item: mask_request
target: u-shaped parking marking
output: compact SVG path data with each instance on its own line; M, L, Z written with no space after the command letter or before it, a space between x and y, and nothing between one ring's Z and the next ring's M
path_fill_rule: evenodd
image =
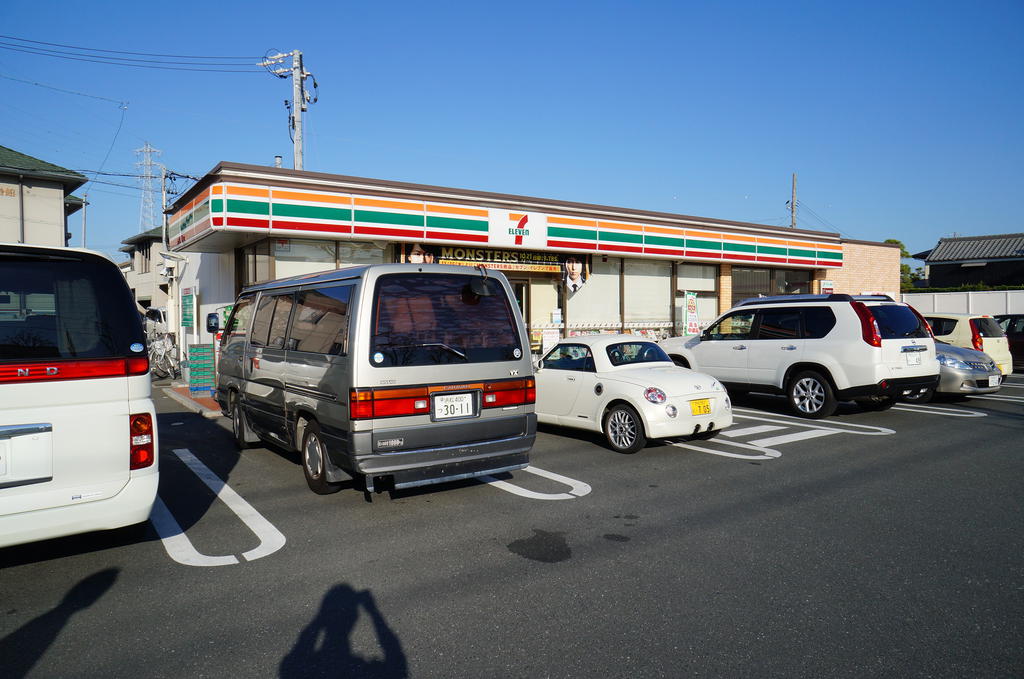
M261 541L258 546L241 554L246 561L253 561L278 551L287 542L284 535L187 449L172 450L214 493L256 536ZM209 567L238 564L240 559L232 555L208 556L198 552L159 496L154 505L150 520L157 532L169 556L175 561L184 565Z
M585 496L593 490L589 484L545 470L531 466L528 466L521 470L568 486L570 490L566 493L543 493L529 490L518 485L489 476L478 477L479 481L508 492L531 499L542 500L570 500Z

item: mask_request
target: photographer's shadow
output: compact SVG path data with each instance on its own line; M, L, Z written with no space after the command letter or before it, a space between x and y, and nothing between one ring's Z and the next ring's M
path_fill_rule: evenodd
M346 584L333 586L324 597L317 615L300 633L295 645L282 660L279 668L282 679L305 677L350 677L392 679L408 677L407 662L398 638L388 626L369 591L356 591ZM368 659L354 654L351 647L351 635L359 619L361 610L367 614L373 626L383 657Z

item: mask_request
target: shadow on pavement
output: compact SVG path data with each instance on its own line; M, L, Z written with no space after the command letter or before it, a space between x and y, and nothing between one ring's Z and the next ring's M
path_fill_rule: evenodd
M50 646L67 623L72 615L91 606L110 589L118 577L119 569L105 569L87 577L73 587L56 607L30 621L20 628L0 640L0 667L5 678L14 679L26 676Z
M317 615L300 633L296 643L280 663L279 672L282 679L314 677L398 678L408 677L407 661L398 638L387 624L370 591L357 591L344 583L331 588L324 597ZM383 657L368 659L355 654L352 648L352 636L361 612L365 612L373 626L376 638Z

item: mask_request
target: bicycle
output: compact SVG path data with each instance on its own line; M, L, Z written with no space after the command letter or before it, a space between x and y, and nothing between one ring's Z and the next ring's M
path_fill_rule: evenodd
M180 375L180 365L176 355L174 344L170 337L165 335L151 339L149 343L149 358L152 375L158 379L175 378Z

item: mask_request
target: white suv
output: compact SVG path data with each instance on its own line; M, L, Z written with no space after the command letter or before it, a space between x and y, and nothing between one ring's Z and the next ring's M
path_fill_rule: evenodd
M925 320L913 308L883 295L865 296L833 295L788 295L746 299L720 317L699 336L668 338L660 344L677 364L715 376L732 391L753 391L785 394L796 415L816 419L832 415L839 400L855 399L866 408L880 410L891 406L898 396L916 394L936 387L940 375L933 337Z

